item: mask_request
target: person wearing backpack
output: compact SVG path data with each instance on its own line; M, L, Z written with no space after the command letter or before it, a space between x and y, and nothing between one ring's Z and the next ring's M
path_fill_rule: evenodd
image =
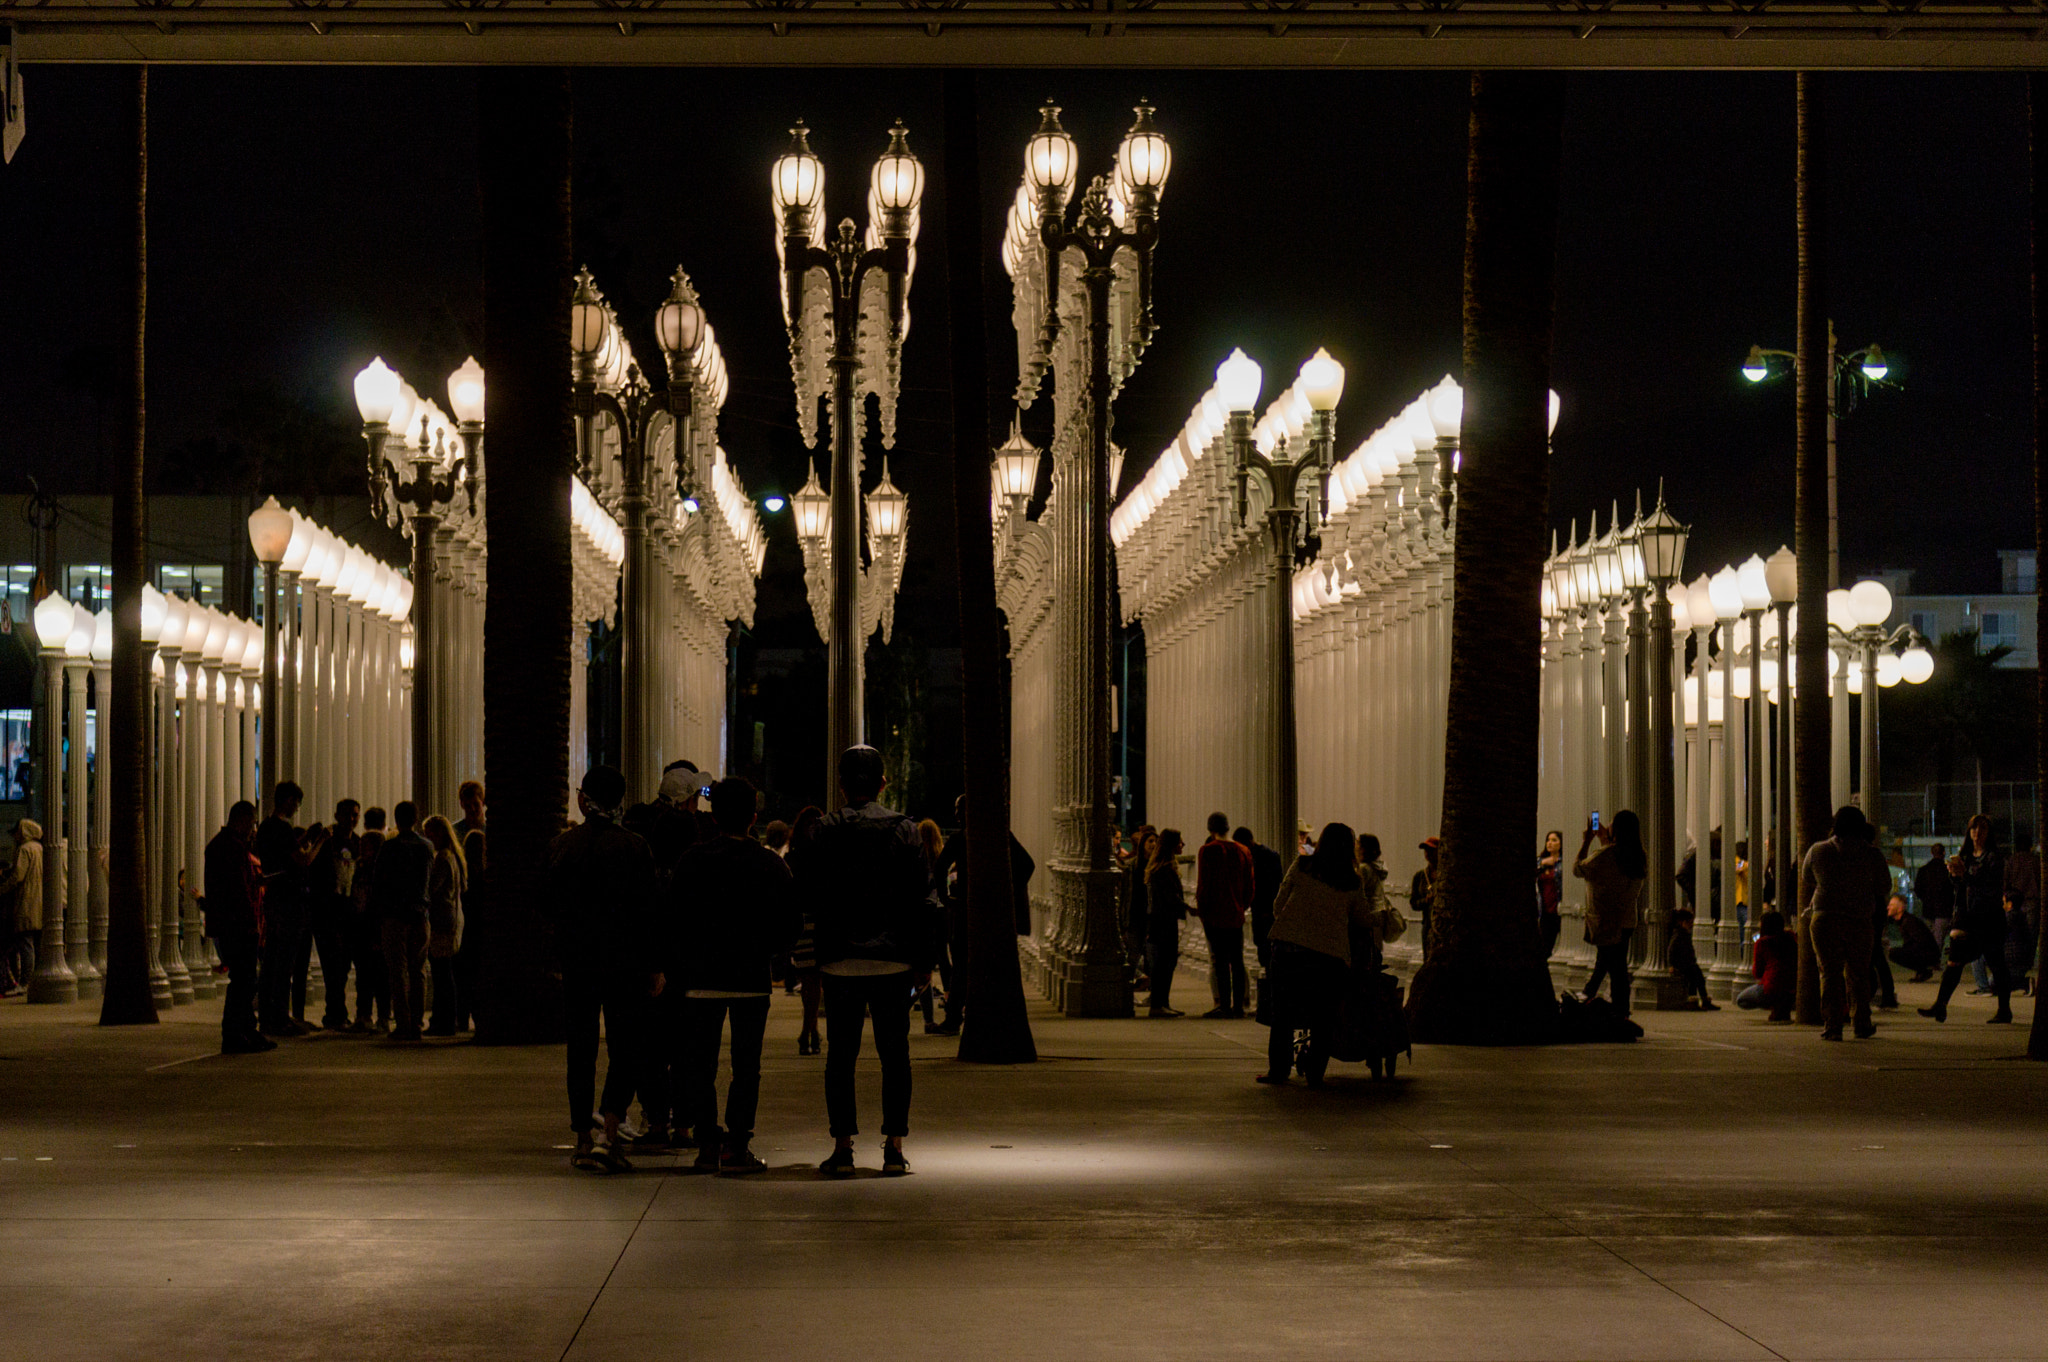
M845 805L821 817L792 849L791 860L801 893L815 916L815 956L822 975L826 1016L826 1100L834 1150L819 1168L828 1177L850 1177L855 1170L853 1147L858 1130L855 1073L865 1021L872 1017L875 1045L883 1076L883 1173L897 1176L910 1171L900 1143L907 1132L912 1083L908 1045L912 994L929 984L936 952L939 907L933 895L931 869L913 820L876 802L887 781L880 752L863 744L841 753L837 773Z

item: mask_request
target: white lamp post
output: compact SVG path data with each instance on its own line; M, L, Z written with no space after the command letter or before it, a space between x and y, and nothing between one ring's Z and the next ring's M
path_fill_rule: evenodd
M252 548L264 571L264 590L260 671L263 701L260 808L266 813L274 811L274 791L279 779L280 716L284 707L280 698L281 671L279 571L291 547L296 527L295 517L272 496L248 517L248 531Z
M1792 549L1783 545L1765 563L1766 586L1777 615L1780 662L1777 681L1777 769L1773 848L1777 900L1781 911L1796 904L1796 886L1792 880L1794 860L1792 821L1795 814L1792 784L1792 705L1791 690L1794 656L1792 611L1797 599L1797 561ZM1796 914L1786 911L1788 923Z
M107 965L111 791L109 760L111 715L111 665L113 638L113 617L111 608L103 608L94 614L94 630L90 653L93 703L91 750L91 809L88 842L91 883L88 914L88 952L95 968L104 975Z
M180 1005L193 1001L192 986L179 950L177 870L180 863L179 782L177 715L174 677L183 634L184 602L146 582L143 589L142 638L151 655L155 696L156 762L148 830L151 877L147 923L151 934L152 992L159 1002ZM163 994L157 995L157 977L162 976Z
M59 1003L75 1001L80 996L77 979L67 960L65 935L67 843L65 839L63 777L64 745L62 735L66 646L73 624L71 604L60 594L52 591L36 604L32 612L44 674L45 721L38 735L38 777L43 796L43 923L35 975L29 987L28 1000L33 1003Z
M65 943L67 958L78 983L78 996L83 1001L101 996L104 978L91 956L89 919L91 908L91 836L88 797L88 751L87 678L91 667L93 643L97 626L93 613L74 603L72 629L65 642L66 735L69 755L65 774L67 817L72 833L68 841L68 857Z
M195 995L206 999L221 991L212 970L199 913L199 901L204 895L204 845L210 835L207 778L215 738L211 722L211 690L203 670L203 651L210 623L208 610L194 599L185 603L182 651L185 681L181 703L184 853L180 861L185 875L179 898L179 917L182 929L181 949Z

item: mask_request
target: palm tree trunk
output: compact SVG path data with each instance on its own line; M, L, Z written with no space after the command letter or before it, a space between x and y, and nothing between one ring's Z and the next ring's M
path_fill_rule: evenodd
M491 801L487 903L475 922L483 961L476 1019L477 1039L487 1043L546 1043L562 1036L561 1002L544 895L547 849L567 819L571 623L570 492L572 429L568 324L572 282L570 194L572 115L569 74L561 68L493 67L479 73L480 173L484 227L485 363L487 374L487 587L484 649L485 761Z
M1793 902L1796 906L1798 868L1806 848L1826 835L1830 824L1830 724L1826 595L1829 589L1826 436L1829 384L1833 382L1827 338L1825 252L1826 234L1825 107L1817 76L1803 72L1796 75L1797 105L1796 221L1797 243L1795 551L1797 555L1797 608L1801 624L1796 641L1797 671L1802 683L1794 699L1793 730L1795 820ZM1803 914L1795 914L1799 951L1796 1017L1802 1025L1819 1023L1817 966Z
M1445 1043L1512 1044L1547 1040L1557 1014L1531 901L1528 850L1536 838L1541 664L1540 611L1548 488L1547 422L1564 76L1560 73L1498 72L1472 76L1463 318L1464 398L1457 510L1440 882L1428 958L1415 977L1410 1005L1416 1039Z
M108 952L102 999L101 1025L155 1023L158 1019L150 988L146 910L146 791L150 759L150 674L141 634L142 587L146 571L144 515L145 435L145 338L147 307L147 107L149 67L141 65L135 75L135 239L133 299L132 422L129 456L113 487L114 626L108 732L101 737L107 756L99 778L111 780Z
M2031 171L2030 262L2034 415L2033 438L2034 508L2037 563L2048 550L2048 350L2044 350L2042 335L2042 278L2041 233L2044 220L2048 220L2048 139L2040 122L2048 107L2048 76L2036 73L2028 77ZM2048 1011L2041 1003L2043 981L2048 979L2048 931L2038 931L2035 970L2035 1005L2026 1053L2033 1060L2048 1060ZM2048 788L2048 668L2035 669L2037 719L2036 750L2037 792ZM2036 594L2037 630L2048 625L2048 594ZM2037 847L2048 840L2037 834Z
M992 541L985 250L979 217L978 111L975 75L954 69L944 76L947 277L955 451L953 466L963 678L963 782L966 794L965 900L970 908L953 946L965 949L966 1004L959 1058L988 1063L1032 1062L1037 1056L1025 1006L1014 924L1000 626L990 545Z

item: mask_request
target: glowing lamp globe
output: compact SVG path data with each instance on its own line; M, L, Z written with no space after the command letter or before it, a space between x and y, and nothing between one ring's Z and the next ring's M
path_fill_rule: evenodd
M1297 385L1311 410L1327 412L1335 409L1341 399L1345 378L1343 366L1327 353L1326 349L1320 348L1300 369Z
M1928 649L1917 645L1907 649L1900 660L1902 678L1909 684L1922 684L1932 677L1935 667L1934 659Z
M163 637L166 614L166 598L153 584L145 582L142 587L140 630L142 641L150 647L155 647Z
M463 364L449 375L447 385L449 400L457 421L467 424L482 424L485 411L485 380L484 371L474 356L469 356Z
M1216 372L1218 398L1228 412L1250 412L1256 404L1262 384L1262 372L1259 365L1238 348L1219 366Z
M1867 580L1858 583L1848 591L1848 607L1855 621L1858 625L1875 626L1883 624L1891 613L1892 599L1889 590L1881 581Z
M249 515L247 527L252 549L260 563L274 567L281 563L291 542L294 527L292 513L283 507L273 495Z
M384 425L389 421L399 394L399 376L378 356L354 377L354 395L362 421L367 426Z

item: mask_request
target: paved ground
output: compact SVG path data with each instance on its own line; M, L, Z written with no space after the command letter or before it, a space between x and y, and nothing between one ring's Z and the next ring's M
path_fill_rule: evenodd
M0 1006L0 1283L6 1356L25 1359L885 1359L2024 1358L2048 1356L2038 1303L2048 1286L2048 1067L2020 1060L2021 1029L1985 1027L1982 999L1959 1008L1947 1026L1896 1016L1872 1043L1837 1045L1742 1014L1650 1014L1641 1045L1514 1052L1423 1050L1392 1087L1341 1068L1325 1092L1253 1086L1265 1033L1251 1023L1036 1021L1043 1063L1009 1071L958 1065L945 1042L918 1036L911 1179L821 1183L808 1168L824 1153L820 1061L795 1055L793 1004L776 1000L759 1147L774 1171L746 1182L694 1177L665 1157L608 1180L567 1168L559 1050L505 1051L446 1044L415 1052L323 1035L254 1058L211 1055L215 1004L182 1009L149 1031L98 1032L91 1009Z

